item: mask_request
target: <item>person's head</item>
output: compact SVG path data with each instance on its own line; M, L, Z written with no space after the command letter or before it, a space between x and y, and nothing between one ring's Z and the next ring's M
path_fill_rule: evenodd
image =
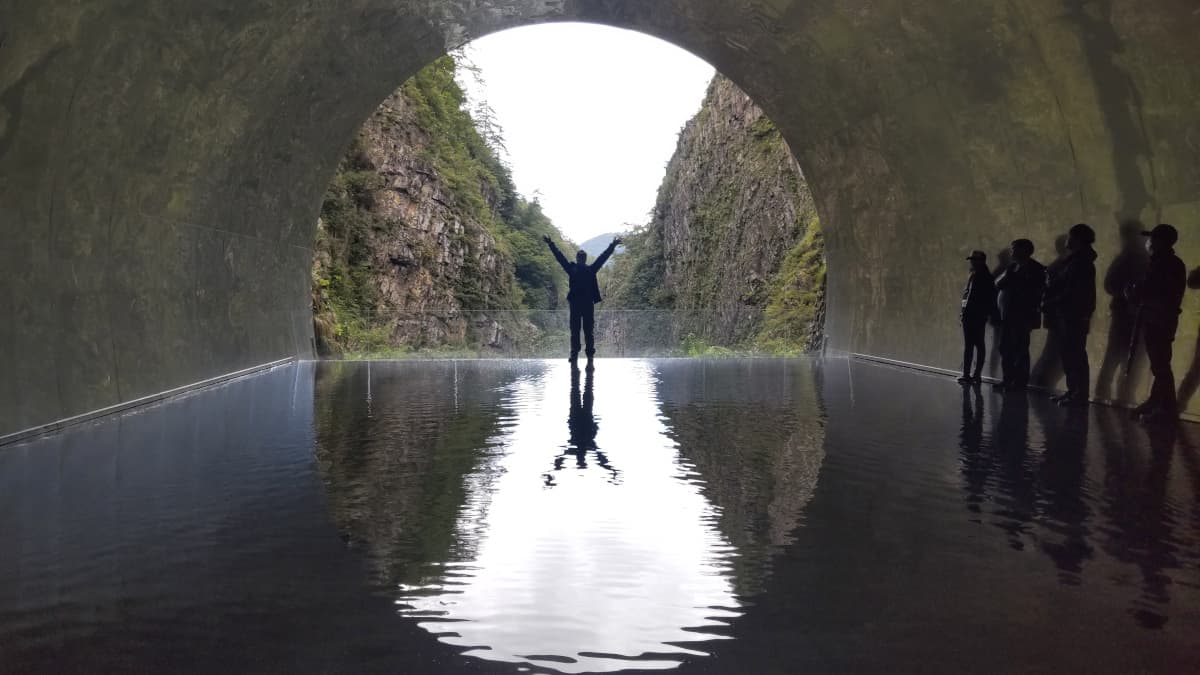
M1025 261L1030 259L1035 250L1033 242L1027 239L1016 239L1011 244L1011 249L1014 260L1019 261Z
M969 262L972 270L987 269L987 255L982 251L975 249L967 259Z
M1166 224L1159 224L1152 230L1142 232L1142 236L1147 237L1147 248L1152 253L1159 251L1167 251L1172 249L1178 240L1178 232L1172 225Z
M581 250L576 253L576 262L580 264L586 264L588 256L586 252Z
M1067 245L1068 249L1073 251L1082 249L1091 246L1095 241L1095 233L1093 229L1086 224L1081 223L1073 226L1068 232L1068 238Z

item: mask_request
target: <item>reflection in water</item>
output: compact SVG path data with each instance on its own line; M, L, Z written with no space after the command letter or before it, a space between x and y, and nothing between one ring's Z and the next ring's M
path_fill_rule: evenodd
M604 361L596 375L556 363L539 364L509 375L474 364L375 364L370 409L345 395L347 389L367 390L365 367L333 365L318 380L320 433L318 452L336 515L353 544L365 546L381 582L396 592L399 611L470 656L565 672L673 668L687 657L704 657L705 643L725 638L748 588L758 588L773 544L785 541L814 485L820 459L819 431L802 432L801 405L816 403L810 370L790 368L768 386L750 386L745 373L714 366L711 390L689 370L640 361ZM799 482L801 496L776 494L777 489ZM457 394L447 392L453 367ZM449 500L436 499L457 485ZM771 401L750 392L770 392Z
M472 649L466 653L492 660L525 662L569 672L621 670L629 666L628 659L664 654L638 662L640 669L677 665L668 655L695 652L681 645L716 638L708 631L738 614L730 580L728 559L734 552L713 526L712 508L685 476L655 410L649 365L623 364L606 369L605 375L617 395L594 403L594 415L611 418L603 437L589 438L597 423L576 412L566 450L579 461L556 472L554 489L535 489L549 454L562 452L561 426L544 424L550 411L561 410L562 392L571 390L569 369L563 363L540 376L515 382L506 394L514 417L497 440L505 452L481 470L488 475L467 477L474 494L459 517L458 538L478 538L476 555L424 583L403 586L400 601L405 614L427 620L422 624L448 643ZM584 453L597 452L601 444L610 448L624 468L620 485L613 484L610 471L590 471Z
M700 361L688 360L663 361L657 364L658 389L663 416L684 460L693 467L704 495L718 507L718 528L740 553L734 560L734 580L739 596L753 595L762 592L772 554L793 541L792 533L803 521L803 510L813 497L825 453L825 417L819 397L820 370L807 361L757 359Z
M497 673L669 668L683 674L916 672L1200 673L1200 425L1148 431L1114 410L1063 411L1039 397L965 391L947 379L842 359L821 362L732 360L602 361L591 380L556 362L298 364L0 451L0 672L22 673Z
M961 470L971 521L995 526L1004 531L1011 547L1021 552L1029 547L1045 555L1055 567L1060 585L1079 586L1086 581L1088 564L1097 561L1098 548L1117 562L1132 564L1139 570L1141 595L1130 602L1129 613L1143 628L1163 628L1168 621L1170 571L1184 568L1174 530L1181 515L1166 499L1167 485L1179 435L1178 427L1160 427L1145 431L1119 418L1120 412L1108 409L1075 409L1064 412L1045 405L1034 405L1024 393L1010 393L999 399L999 414L993 421L990 438L984 435L985 404L981 393L965 388L962 395ZM1089 458L1089 430L1093 420L1098 428L1103 455ZM1032 406L1036 413L1040 443L1030 448L1029 411ZM1103 474L1088 469L1090 461L1103 466Z
M554 472L562 471L568 455L575 458L574 467L586 469L588 453L594 453L596 463L603 469L611 474L613 482L619 478L619 472L611 466L605 453L597 446L595 441L599 428L593 412L594 402L594 370L589 368L586 374L586 381L581 394L580 385L580 370L575 364L571 364L570 410L568 418L568 426L570 433L570 440L563 453L554 459ZM552 487L555 483L554 476L551 472L545 476L545 484Z

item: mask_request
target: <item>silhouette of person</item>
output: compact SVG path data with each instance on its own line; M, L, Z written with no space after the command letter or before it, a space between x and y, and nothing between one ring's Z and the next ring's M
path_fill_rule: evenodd
M582 330L586 343L586 353L589 370L592 366L595 352L594 343L594 305L602 300L596 275L623 241L619 237L615 238L600 256L591 264L587 264L587 253L581 250L577 252L575 263L569 262L549 236L544 236L543 240L550 248L554 256L569 278L569 291L567 297L570 310L571 351L569 359L572 363L576 363L580 349L580 331Z
M995 314L996 300L996 289L990 272L986 264L987 256L983 251L975 250L967 259L970 263L970 273L962 296L960 318L964 339L964 351L962 375L957 381L965 384L981 382L981 376L986 360L986 328L988 320ZM975 363L972 372L973 356Z
M1095 232L1090 226L1081 223L1072 227L1068 233L1068 255L1047 284L1043 306L1046 313L1057 326L1061 342L1061 361L1066 378L1067 392L1054 398L1061 406L1087 406L1090 398L1090 374L1086 343L1092 315L1096 305L1095 260L1097 256L1092 246L1095 241Z
M1148 259L1142 236L1144 228L1138 221L1125 221L1119 225L1120 253L1114 258L1105 275L1103 285L1110 298L1110 322L1106 352L1097 376L1096 396L1101 400L1127 400L1132 397L1134 380L1130 372L1136 351L1135 337L1137 320L1136 311L1127 295L1129 286L1145 277ZM1124 364L1127 369L1118 382L1118 372Z
M1139 323L1154 380L1149 398L1134 410L1147 421L1167 421L1179 416L1172 365L1172 345L1177 331L1183 298L1187 282L1187 271L1183 262L1176 256L1173 248L1178 239L1177 229L1168 224L1160 224L1151 231L1142 233L1147 237L1151 262L1144 278L1129 288L1129 297L1138 305Z
M1045 267L1032 258L1035 248L1029 239L1016 239L1011 246L1012 261L996 281L1001 327L1001 341L1000 348L1003 376L999 388L1017 390L1024 389L1028 384L1030 376L1030 333L1041 326L1039 307L1046 281Z
M580 370L572 364L571 371L571 396L568 421L570 435L568 444L564 452L554 459L554 471L560 471L564 468L567 456L574 456L576 468L587 469L587 455L595 452L597 464L612 474L614 480L620 473L612 467L606 455L599 450L596 440L598 425L593 413L594 397L594 387L593 370L587 370L581 394L580 381ZM554 486L554 480L550 473L544 476L546 486Z

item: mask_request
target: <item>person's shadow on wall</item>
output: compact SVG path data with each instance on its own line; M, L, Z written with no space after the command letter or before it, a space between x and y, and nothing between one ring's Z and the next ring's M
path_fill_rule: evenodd
M1038 386L1049 389L1058 383L1064 375L1062 368L1060 355L1061 351L1059 334L1050 321L1043 317L1043 327L1046 331L1046 338L1041 355L1033 365L1031 371L1031 382ZM1058 268L1063 264L1069 252L1067 248L1067 236L1063 234L1056 238L1055 243L1056 258L1047 265L1047 278L1056 273Z
M1144 245L1145 240L1141 235L1145 228L1141 222L1132 220L1121 223L1118 228L1120 251L1109 266L1104 278L1104 290L1110 297L1110 323L1107 336L1107 348L1097 376L1095 395L1100 400L1132 401L1136 395L1133 388L1138 379L1133 373L1142 352L1139 344L1135 342L1137 326L1137 309L1125 296L1126 289L1143 278L1148 268L1149 258Z
M988 375L994 378L1002 374L999 366L1001 362L1000 347L1002 327L998 320L999 312L997 311L990 320L992 337L990 345L988 363ZM993 268L992 273L993 279L999 277L1008 267L1012 263L1011 248L1006 247L997 253L997 266ZM997 295L997 304L1003 300Z

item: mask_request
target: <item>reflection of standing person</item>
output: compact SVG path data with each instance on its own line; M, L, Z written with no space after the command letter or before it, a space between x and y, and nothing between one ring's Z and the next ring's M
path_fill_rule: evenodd
M570 435L568 444L564 452L554 460L554 471L561 471L564 467L567 456L574 456L576 468L587 469L587 454L594 452L599 466L612 474L615 480L619 472L611 466L607 457L599 448L596 442L598 424L593 412L594 401L593 370L588 370L584 379L582 391L580 385L580 370L572 364L571 371L571 394L568 421ZM555 482L552 474L545 474L544 479L547 486L554 486Z
M1061 341L1061 360L1066 377L1067 393L1054 399L1063 406L1086 406L1090 397L1090 374L1086 344L1092 315L1096 307L1095 250L1091 247L1095 240L1094 230L1086 224L1078 224L1069 229L1067 246L1070 253L1050 279L1045 292L1044 309L1057 325Z
M1000 349L1002 364L1003 380L1000 386L1007 389L1020 390L1028 385L1030 374L1030 335L1033 330L1041 327L1040 305L1046 278L1045 268L1031 257L1035 250L1033 243L1027 239L1017 239L1011 245L1012 261L995 282L1000 295L1001 342Z
M995 312L996 289L991 274L986 265L986 253L976 250L967 259L971 264L969 277L962 296L960 319L964 337L964 350L962 376L957 380L961 383L979 383L986 359L986 349L985 338L987 322ZM975 362L972 370L973 356Z
M1035 484L1039 487L1037 523L1045 534L1040 539L1040 551L1052 559L1059 572L1059 582L1065 585L1078 586L1082 583L1085 563L1092 558L1094 551L1091 522L1093 514L1083 488L1086 473L1085 462L1088 444L1089 411L1085 409L1070 410L1065 417L1051 416L1042 423L1045 448L1036 471Z
M1164 421L1175 419L1178 414L1174 377L1172 369L1172 346L1178 326L1180 313L1187 280L1187 272L1184 263L1175 255L1173 247L1179 237L1176 229L1170 225L1160 224L1151 231L1142 233L1149 238L1150 264L1144 279L1130 288L1129 295L1139 306L1140 327L1154 380L1149 398L1134 411L1148 421Z
M594 305L602 300L596 275L622 242L620 238L615 238L600 256L591 264L587 264L587 252L579 250L574 263L568 261L548 235L542 238L550 248L554 256L569 277L569 291L567 298L570 309L571 352L570 359L573 364L577 359L580 348L580 333L582 329L586 343L586 354L590 369L595 352L594 343Z

